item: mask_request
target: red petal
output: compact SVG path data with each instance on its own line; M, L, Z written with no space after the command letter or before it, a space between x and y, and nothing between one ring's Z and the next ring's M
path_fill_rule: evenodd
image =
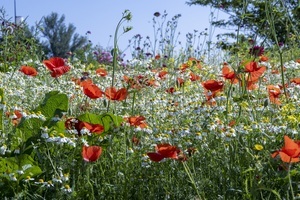
M163 156L160 154L152 152L147 153L148 157L149 155L150 160L155 161L153 162L158 162L162 160L163 158L164 160L164 156Z
M94 84L84 84L83 89L85 95L92 99L96 99L101 97L102 96L102 92L98 86Z
M84 160L88 162L93 162L97 160L100 156L102 152L102 148L99 146L83 146L82 151L82 155Z

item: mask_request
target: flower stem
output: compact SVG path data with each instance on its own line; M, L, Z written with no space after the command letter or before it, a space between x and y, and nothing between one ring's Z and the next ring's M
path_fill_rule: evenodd
M199 199L200 200L202 200L202 198L199 192L195 181L189 168L187 164L185 163L187 162L182 162L184 167L185 171L187 174L196 192Z

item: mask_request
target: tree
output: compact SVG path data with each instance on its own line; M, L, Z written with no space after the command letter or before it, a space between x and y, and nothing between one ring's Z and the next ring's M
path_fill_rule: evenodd
M64 22L65 20L65 16L63 15L59 18L58 14L53 12L51 14L43 18L42 29L42 34L46 39L47 40L43 42L43 44L46 54L50 54L51 56L66 57L67 52L74 52L78 49L86 45L87 41L88 41L86 37L80 36L79 34L75 33L76 28L73 24L69 24L67 27Z
M223 28L228 28L233 27L238 30L238 34L227 34L228 35L239 38L238 35L243 34L248 37L260 39L265 45L267 44L271 45L281 43L287 44L291 35L299 35L300 24L299 20L300 16L300 5L298 0L290 0L288 1L276 0L204 0L191 0L186 4L191 5L211 6L210 7L221 10L229 15L229 20L218 20L213 22L212 25Z

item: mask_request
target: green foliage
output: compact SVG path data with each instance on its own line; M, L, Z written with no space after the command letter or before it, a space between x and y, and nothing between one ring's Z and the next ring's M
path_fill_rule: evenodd
M68 52L74 52L84 46L87 42L87 38L79 35L80 34L75 33L76 29L76 28L73 24L69 24L67 27L65 23L64 24L65 18L64 14L59 18L58 14L53 12L49 15L43 18L42 31L41 29L42 34L46 39L46 41L42 43L46 53L47 54L53 56L63 57L64 58L66 57Z
M36 108L34 112L40 112L48 119L55 116L60 117L62 117L63 113L68 111L68 98L66 94L61 93L58 91L52 91L46 94L45 93L45 97L42 103Z
M107 113L99 115L87 112L79 116L78 117L79 120L93 124L102 124L100 125L104 126L104 131L108 131L113 127L111 127L112 125L116 127L120 126L123 121L124 121L122 117L114 115L110 113Z
M276 40L285 44L289 44L291 35L298 35L300 30L299 18L300 16L300 8L297 0L287 1L274 0L262 1L255 1L223 0L222 1L216 0L191 0L187 2L190 5L194 5L209 6L228 14L229 17L228 21L223 19L211 22L213 26L231 29L233 28L239 32L236 34L245 34L246 36L254 39L259 38L266 45L272 46L272 45L276 44Z
M38 33L35 29L30 30L30 29L24 20L21 24L16 24L9 21L6 17L5 9L1 8L0 11L0 72L15 71L20 68L23 62L30 60L35 60L39 59L43 56L43 52L41 51L41 47L37 38Z

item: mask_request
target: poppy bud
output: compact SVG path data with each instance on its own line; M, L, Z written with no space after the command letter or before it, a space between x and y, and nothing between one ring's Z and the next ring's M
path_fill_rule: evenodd
M268 99L265 99L264 104L263 103L264 107L267 107L269 102Z

